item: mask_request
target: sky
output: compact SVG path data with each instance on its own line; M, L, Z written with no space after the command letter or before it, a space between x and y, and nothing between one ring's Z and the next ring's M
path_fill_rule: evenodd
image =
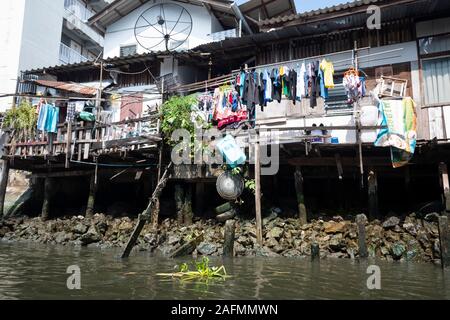
M317 9L331 6L343 3L349 2L352 0L295 0L296 6L298 11L301 12L309 11ZM248 0L238 0L237 3L240 4L245 2Z

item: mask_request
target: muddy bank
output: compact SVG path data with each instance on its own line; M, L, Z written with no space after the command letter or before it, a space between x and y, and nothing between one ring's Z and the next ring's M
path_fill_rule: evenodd
M349 258L353 259L358 257L358 242L357 225L352 221L347 221L338 216L328 221L318 219L301 227L297 219L283 219L273 213L264 220L264 247L257 246L254 221L237 219L236 230L235 256L269 256L306 257L311 255L311 242L319 243L321 257ZM129 218L115 218L97 213L91 220L80 216L43 222L40 218L13 218L0 222L0 238L4 241L28 241L47 244L86 246L97 246L102 248L123 247L131 234L136 221ZM383 221L375 220L366 224L367 243L369 256L391 261L395 260L439 263L440 251L438 228L435 218L438 214L430 214L424 219L419 219L412 214L405 217L390 217ZM153 231L150 226L146 225L137 243L138 250L147 251L155 254L168 255L185 243L204 232L204 240L192 254L197 255L222 255L224 225L214 220L195 220L191 226L181 226L175 220L167 219L160 224L158 232Z

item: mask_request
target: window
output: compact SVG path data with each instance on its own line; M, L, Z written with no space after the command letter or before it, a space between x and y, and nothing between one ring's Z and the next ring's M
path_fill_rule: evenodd
M425 89L425 103L428 105L441 104L450 103L450 90L449 86L450 82L450 57L443 57L434 59L422 60L422 64L423 74Z
M434 53L450 51L450 34L448 35L441 36L435 37L428 37L420 39L419 42L420 54L423 55L434 54Z
M131 45L127 46L122 46L120 49L120 56L123 57L136 54L137 52L137 45Z

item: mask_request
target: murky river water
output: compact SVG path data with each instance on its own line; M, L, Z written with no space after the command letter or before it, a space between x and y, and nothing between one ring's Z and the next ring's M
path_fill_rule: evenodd
M233 277L225 281L195 282L185 283L175 280L169 280L158 277L157 273L172 272L175 265L186 260L174 260L150 257L147 253L137 253L125 262L118 258L119 251L67 247L45 246L30 244L8 244L0 242L0 299L190 299L385 299L450 299L450 270L443 272L440 267L429 264L395 263L377 262L381 270L381 290L368 290L366 284L368 276L367 267L376 261L361 262L348 260L325 259L318 262L312 262L308 259L266 258L238 258L232 261L223 261L219 258L211 260L213 265L225 265L228 272ZM81 270L81 290L69 291L66 285L67 278L66 269L71 265L78 265Z

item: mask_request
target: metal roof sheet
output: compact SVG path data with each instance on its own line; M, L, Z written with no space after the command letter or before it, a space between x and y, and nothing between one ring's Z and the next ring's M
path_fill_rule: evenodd
M39 85L46 87L70 92L79 93L79 94L93 96L97 94L97 89L92 87L80 85L80 84L68 82L63 82L47 80L35 80L31 82L33 82Z

